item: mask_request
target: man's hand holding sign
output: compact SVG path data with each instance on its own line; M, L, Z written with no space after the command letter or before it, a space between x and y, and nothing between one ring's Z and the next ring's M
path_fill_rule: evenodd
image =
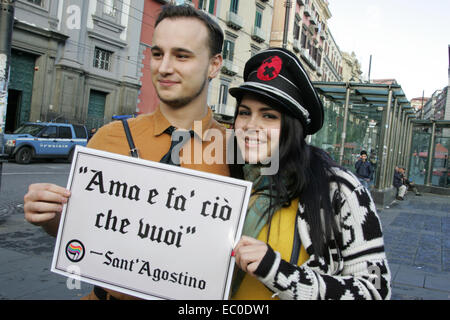
M234 265L231 253L234 245L239 240L251 190L251 184L247 182L191 170L80 147L75 155L68 184L71 196L62 214L52 267L52 271L69 276L74 266L79 267L81 280L142 298L181 299L227 299Z

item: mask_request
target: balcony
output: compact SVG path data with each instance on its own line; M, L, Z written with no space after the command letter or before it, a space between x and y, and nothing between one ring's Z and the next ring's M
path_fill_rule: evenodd
M300 52L302 57L305 59L308 59L310 55L309 54L309 50L305 48L301 48Z
M303 48L302 47L300 51L301 57L308 65L309 65L311 69L316 70L318 66L317 65L313 58L311 56L308 49Z
M224 61L223 59L223 63L221 71L225 74L231 76L235 76L239 71L239 70L238 66L234 65L232 61L228 60L225 59Z
M313 12L310 6L309 5L305 5L304 8L304 15L309 16L307 17L312 17Z
M258 27L254 26L253 28L252 35L252 39L259 43L261 43L265 41L266 40L266 36L262 29Z
M302 0L297 0L297 4L300 6L303 6L304 5L304 1Z
M227 25L231 28L235 30L239 30L243 27L244 23L243 19L238 15L235 13L231 11L228 11L227 14Z
M327 35L325 31L323 30L321 31L320 31L319 35L322 40L327 40Z
M309 20L310 22L310 24L317 26L317 21L316 17L315 17L312 15L311 15Z

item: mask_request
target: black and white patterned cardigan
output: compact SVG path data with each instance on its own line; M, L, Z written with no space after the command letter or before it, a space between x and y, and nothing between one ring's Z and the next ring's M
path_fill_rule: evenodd
M339 201L341 205L336 220L342 234L342 246L339 254L335 248L329 248L329 259L321 258L316 261L311 243L308 224L305 220L303 206L299 204L300 212L298 223L298 229L302 243L310 257L302 266L295 266L281 259L279 253L270 248L264 257L255 273L260 281L281 299L315 300L322 299L390 299L391 293L391 275L385 253L381 224L376 211L376 207L369 193L352 173L336 168L334 170L340 183L339 190L336 181L330 184L331 199Z

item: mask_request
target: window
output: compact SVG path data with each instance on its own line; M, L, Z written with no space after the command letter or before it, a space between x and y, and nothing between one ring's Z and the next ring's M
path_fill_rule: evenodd
M116 1L112 0L105 0L103 4L104 4L103 11L106 15L108 15L112 17L115 17L116 15L116 7L114 3Z
M320 50L318 50L317 53L317 61L316 59L317 65L320 67L321 66L322 54Z
M317 59L317 49L314 45L313 47L312 45L310 53L311 57L315 60Z
M300 35L300 27L298 23L296 22L294 25L294 39L297 40L299 39Z
M227 104L228 93L229 85L225 83L220 84L219 99L218 103L219 107L218 113L223 113L223 106L226 106Z
M57 127L55 126L50 126L43 130L40 136L43 138L56 138L57 134Z
M111 64L112 52L104 50L99 48L95 48L94 61L94 65L93 63L94 68L102 69L103 70L110 71L111 69Z
M307 48L307 36L305 30L302 30L301 39L301 44L302 48Z
M255 27L261 28L262 24L262 12L258 10L256 11L255 20Z
M73 125L74 130L77 138L87 138L87 135L85 127L80 125Z
M215 2L215 0L210 0L209 6L209 10L207 11L211 14L214 14Z
M59 127L59 133L58 138L65 139L72 139L72 132L70 127Z
M223 59L226 60L233 61L234 55L234 46L235 46L234 42L233 42L229 40L225 40L224 42Z
M208 0L199 0L198 8L202 10L206 11L208 7L208 11L210 14L214 14L215 2L215 0L209 0L209 8L208 5Z
M44 7L44 1L42 0L27 0L27 2L28 2L41 7Z
M230 11L236 14L238 13L239 0L231 0L230 9Z
M251 55L252 57L256 54L261 50L260 48L253 45L251 45Z

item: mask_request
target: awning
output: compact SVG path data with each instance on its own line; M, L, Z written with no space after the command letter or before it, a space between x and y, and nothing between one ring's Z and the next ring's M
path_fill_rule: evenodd
M376 121L381 121L383 109L388 105L389 91L392 90L392 107L395 100L397 98L398 105L405 109L411 109L411 105L402 89L400 85L396 84L390 84L355 83L335 82L313 82L313 86L315 87L319 94L323 96L327 99L339 104L345 105L347 88L350 88L349 109L350 113L361 118L372 119Z

